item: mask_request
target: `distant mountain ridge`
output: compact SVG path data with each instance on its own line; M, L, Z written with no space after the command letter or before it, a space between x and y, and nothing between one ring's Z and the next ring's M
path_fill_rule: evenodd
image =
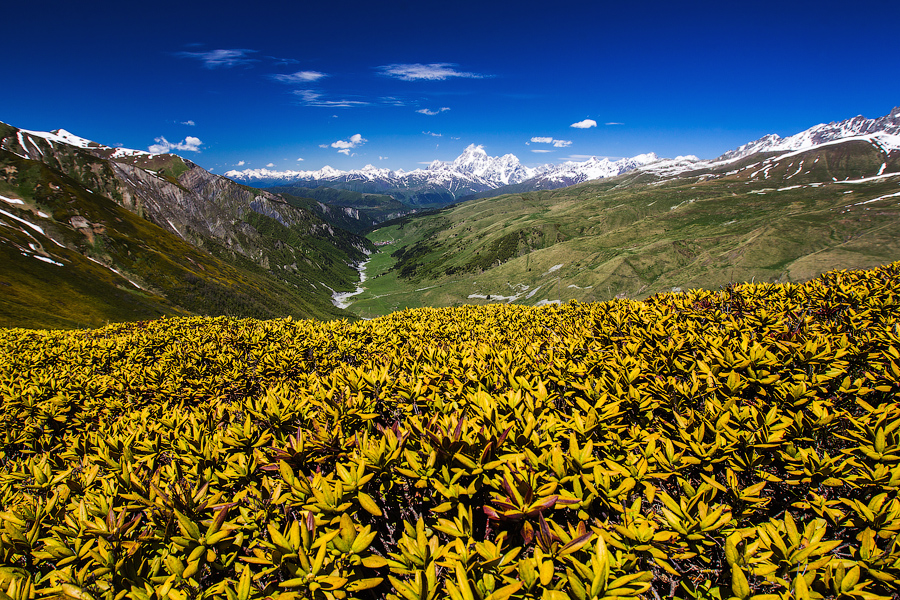
M373 193L387 194L408 205L442 206L463 199L486 197L493 194L514 193L561 188L589 181L617 176L635 170L644 170L659 174L675 175L693 170L737 161L757 153L797 151L852 138L862 138L889 152L900 148L900 107L896 107L888 115L873 119L858 116L841 121L817 125L787 138L771 134L743 145L714 159L704 160L692 155L666 159L651 152L617 160L593 157L581 162L574 161L530 167L524 166L514 154L490 157L482 145L471 144L453 161L434 161L427 168L408 171L379 168L369 165L360 170L341 171L328 166L315 171L277 171L266 169L230 170L224 175L240 182L260 187L291 185L302 185L310 188L327 187Z
M360 170L340 171L329 166L315 171L275 171L263 169L230 170L223 175L240 182L262 187L289 185L303 185L309 187L332 187L357 191L385 193L410 205L446 205L466 196L481 194L507 186L534 183L527 189L542 189L562 187L598 178L615 176L660 159L652 153L616 160L594 157L582 162L568 161L557 165L549 164L533 167L524 166L514 154L495 157L489 156L482 145L471 144L453 161L433 161L427 168L410 171L382 169L369 165Z

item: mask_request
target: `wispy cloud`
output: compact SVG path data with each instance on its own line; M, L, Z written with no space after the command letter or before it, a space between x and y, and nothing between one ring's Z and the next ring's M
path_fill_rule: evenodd
M304 84L317 81L328 76L327 74L315 71L299 71L291 74L274 74L270 76L273 80L283 83L290 84Z
M297 162L300 162L305 160L305 159L301 157L296 159Z
M556 139L551 137L540 137L536 136L531 138L525 145L529 145L532 143L536 143L551 144L555 147L560 148L564 148L572 145L573 141Z
M361 134L355 134L346 140L338 140L330 144L330 147L337 149L338 153L344 154L349 156L351 149L356 148L367 142L368 140L362 137ZM329 145L320 145L320 147L327 148Z
M174 143L169 142L162 136L155 138L156 144L149 146L148 151L154 154L161 154L168 153L174 150L196 152L201 152L199 147L202 143L201 140L192 136L187 136L182 142Z
M604 124L610 126L619 125L624 125L624 123L620 122L607 122Z
M592 119L587 119L571 124L570 127L574 128L585 129L597 126L597 122Z
M185 51L176 53L177 56L199 60L203 63L206 68L229 68L237 66L246 65L257 61L249 55L257 51L246 49L217 49L204 52L189 52Z
M312 90L295 90L293 93L300 98L302 104L306 106L322 107L341 108L364 106L372 104L366 101L345 99L328 99L323 93Z
M549 153L553 151L546 149L545 149L532 149L531 152L536 153Z
M429 131L423 131L422 133L425 135L429 135L433 137L442 137L442 134Z
M448 107L442 107L438 110L424 109L419 109L415 112L422 114L430 116L434 116L446 111L448 111L451 109Z
M180 122L182 125L192 126L194 126L197 124L192 120L189 120Z
M487 76L480 74L456 70L457 65L452 63L432 63L428 64L412 63L410 64L393 64L376 67L383 75L406 81L428 80L437 81L455 78L481 79Z

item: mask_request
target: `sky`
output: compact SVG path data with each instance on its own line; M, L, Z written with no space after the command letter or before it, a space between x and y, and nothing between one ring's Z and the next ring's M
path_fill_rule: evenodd
M315 170L327 165L344 170L371 166L411 170L437 160L451 161L469 144L482 145L491 156L512 153L528 166L597 157L622 158L652 151L665 158L691 154L708 159L769 133L789 136L816 124L857 116L880 117L900 103L899 3L894 0L713 2L563 2L341 0L276 2L182 1L128 2L8 2L4 9L4 41L0 62L0 121L25 129L47 131L60 128L106 145L176 153L218 174L231 169Z

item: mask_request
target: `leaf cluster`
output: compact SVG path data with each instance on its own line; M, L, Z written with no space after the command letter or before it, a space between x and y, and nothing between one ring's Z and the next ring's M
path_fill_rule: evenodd
M164 319L82 331L0 330L0 598L152 599L355 598L486 600L588 598L881 599L900 594L900 404L899 263L870 271L834 272L802 285L746 285L631 301L532 308L506 305L406 311L368 322L263 321L222 318Z

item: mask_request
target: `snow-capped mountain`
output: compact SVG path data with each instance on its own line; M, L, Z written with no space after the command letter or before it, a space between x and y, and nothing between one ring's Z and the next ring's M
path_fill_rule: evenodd
M809 149L824 144L851 138L864 137L883 147L888 151L900 149L900 107L895 107L888 115L874 119L857 116L843 121L817 125L795 135L783 138L775 134L770 134L725 153L714 162L732 161L761 152L785 152Z
M582 162L569 161L553 166L543 173L532 179L536 189L549 189L568 186L592 180L617 176L643 166L654 163L661 159L654 153L646 153L629 158L625 158L613 161L608 158L602 158L592 157Z
M488 156L483 146L472 144L465 149L461 155L451 162L434 161L426 169L417 169L412 171L381 169L368 165L359 170L341 171L328 166L315 171L277 171L266 169L233 170L226 172L225 176L245 182L282 183L292 182L333 181L339 182L354 181L389 181L393 184L400 183L399 187L407 187L411 184L420 184L424 182L444 183L451 178L459 179L472 184L495 187L523 181L533 176L538 170L523 166L515 155L509 154L499 157Z
M652 153L615 161L594 157L582 162L569 161L558 165L548 164L535 167L524 166L514 154L490 157L481 145L471 144L453 161L434 161L427 168L410 171L382 169L369 165L360 170L340 171L328 166L316 171L274 171L267 169L228 170L224 175L238 181L259 185L303 184L310 187L331 186L366 191L385 192L413 204L445 204L467 195L476 194L506 186L535 181L534 189L557 188L598 178L615 176L660 159Z

